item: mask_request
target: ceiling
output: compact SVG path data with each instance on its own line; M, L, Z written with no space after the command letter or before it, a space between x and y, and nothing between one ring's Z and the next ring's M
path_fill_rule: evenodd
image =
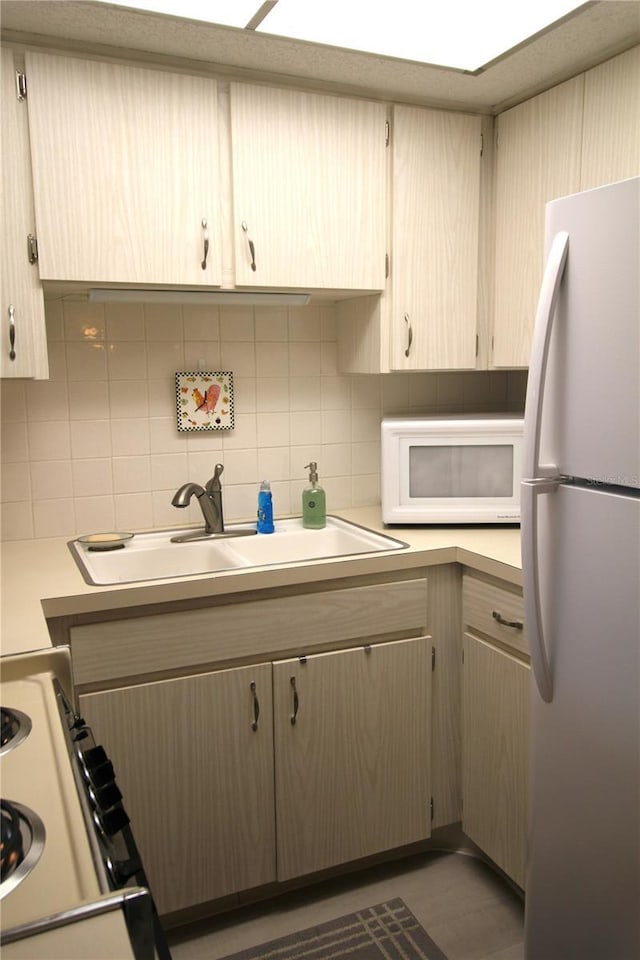
M220 74L337 91L383 99L491 113L497 113L640 42L640 0L607 0L585 4L550 28L474 73L433 66L243 30L84 0L0 0L0 24L4 41L61 47L68 50L163 62L168 58L175 65Z
M441 0L393 0L392 8L387 0L273 0L96 0L102 2L239 28L255 30L261 33L469 71L475 71L583 5L584 0L539 0L535 2L505 4L504 0L452 0L444 4Z

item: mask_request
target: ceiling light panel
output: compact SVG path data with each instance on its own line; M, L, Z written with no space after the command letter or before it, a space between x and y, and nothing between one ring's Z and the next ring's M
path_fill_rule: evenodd
M260 32L409 60L474 71L499 56L583 4L582 0L539 0L535 3L506 3L502 0L454 0L445 4L440 0L354 0L279 0L257 28Z
M262 6L262 0L100 0L100 1L136 9L140 9L203 22L209 22L229 26L244 28Z

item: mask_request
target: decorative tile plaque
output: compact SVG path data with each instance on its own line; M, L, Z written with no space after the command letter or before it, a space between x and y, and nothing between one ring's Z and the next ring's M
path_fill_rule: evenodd
M198 371L196 372L179 372L175 373L177 424L179 431L201 431L234 430L234 409L233 374L229 371L216 371L210 372Z

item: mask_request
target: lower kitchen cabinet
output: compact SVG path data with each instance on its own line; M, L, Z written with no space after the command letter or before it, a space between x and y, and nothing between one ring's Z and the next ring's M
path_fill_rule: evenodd
M212 901L250 899L254 891L428 840L433 829L462 821L463 831L520 887L525 884L529 699L528 649L521 588L472 569L445 564L382 577L366 576L319 584L305 592L259 591L231 599L223 595L188 609L164 603L141 614L95 620L95 614L65 623L71 648L80 710L111 758L161 915L193 908L210 912Z
M278 880L284 880L430 837L431 638L423 637L280 661L274 664L275 761Z
M244 602L220 602L183 611L165 607L152 614L70 625L69 634L81 712L112 759L160 914L171 913L429 838L431 823L432 649L425 577L411 570L411 579L380 581L367 577L342 585L289 596L267 591ZM441 725L434 750L445 770Z
M525 887L527 848L527 809L529 728L530 667L519 647L522 643L523 623L517 612L522 605L522 597L496 586L465 577L463 592L463 616L473 632L467 630L463 636L462 737L462 826L465 833L520 887ZM502 637L510 631L516 635L516 643L507 645Z
M430 837L431 640L422 637L161 681L80 696L81 711L112 759L160 913L168 913L277 880L283 881Z
M159 912L168 913L275 880L275 859L271 664L267 663L126 687L80 696L80 710L111 757ZM256 696L259 709L256 723Z
M464 639L463 702L463 749L462 778L463 800L463 830L497 865L521 887L525 885L526 864L529 667L520 660L466 633Z

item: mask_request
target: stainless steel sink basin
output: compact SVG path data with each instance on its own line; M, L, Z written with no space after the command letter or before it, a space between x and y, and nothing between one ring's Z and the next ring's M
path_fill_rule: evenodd
M229 538L218 535L207 539L173 542L173 538L195 532L191 530L172 530L138 534L117 549L94 549L76 540L70 542L69 547L86 581L97 586L207 574L231 569L259 567L268 565L381 552L406 548L406 543L335 517L328 517L326 527L320 530L304 530L300 517L277 521L275 534L238 536L254 529L253 524L228 525Z

